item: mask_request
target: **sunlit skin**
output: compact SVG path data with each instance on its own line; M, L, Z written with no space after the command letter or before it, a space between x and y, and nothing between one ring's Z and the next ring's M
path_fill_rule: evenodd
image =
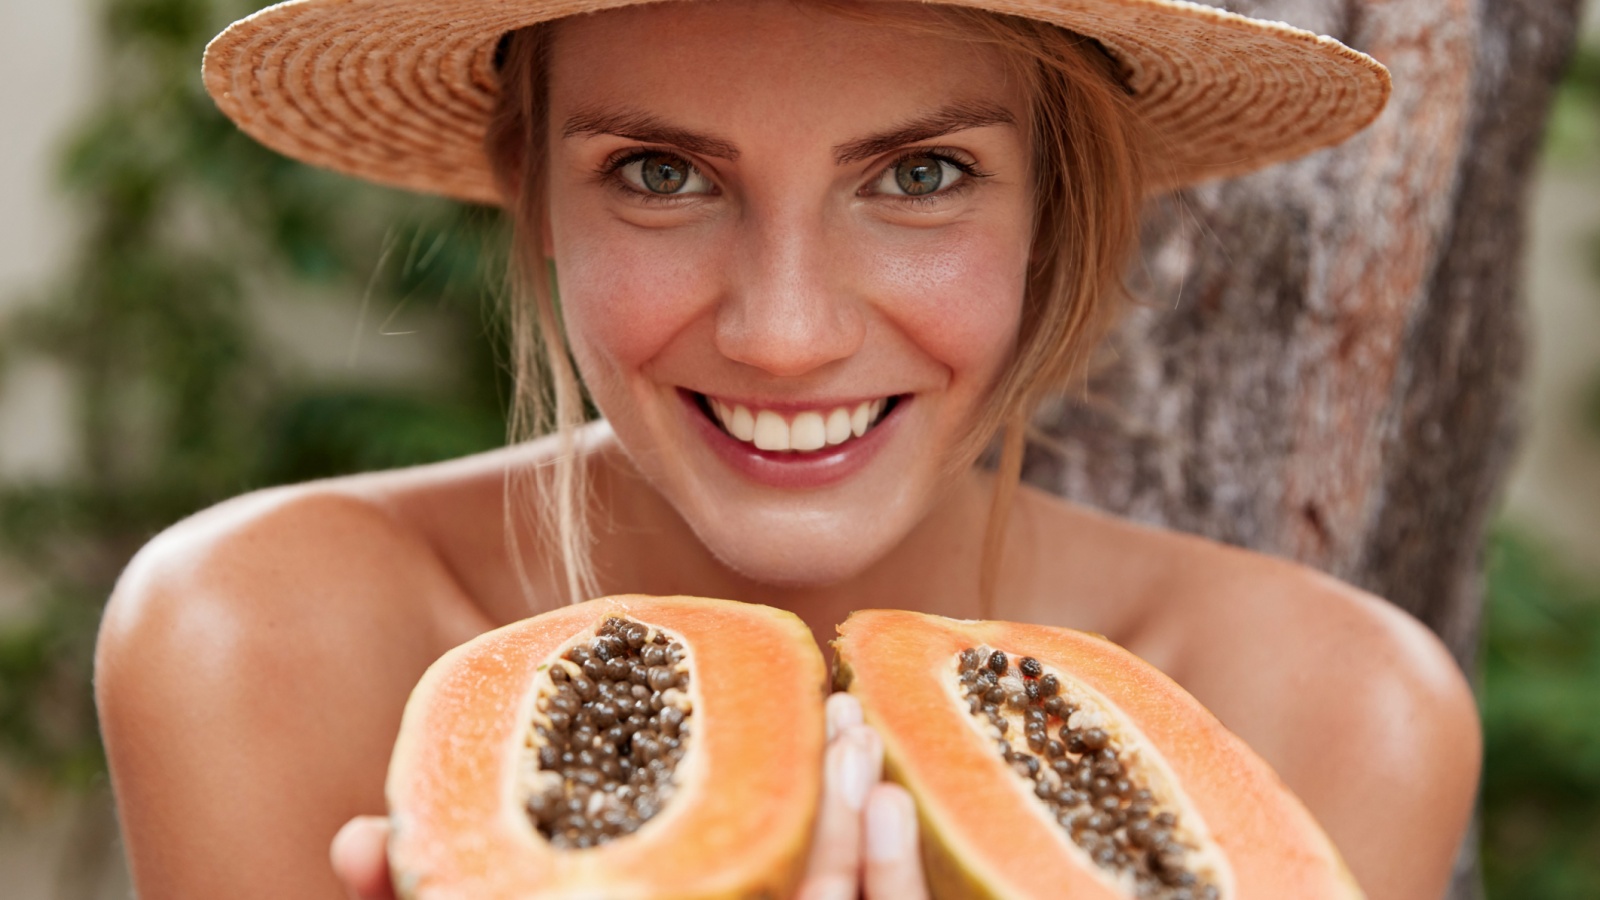
M648 5L562 23L551 48L548 239L571 343L585 381L606 419L585 432L602 591L721 596L791 608L824 643L850 609L888 606L972 618L991 483L959 450L1015 345L1032 231L1026 100L992 51L782 1ZM403 702L424 668L448 648L531 611L504 533L504 471L550 459L547 440L445 464L252 494L198 515L156 539L128 569L109 608L98 654L97 693L130 861L143 897L388 897L381 784ZM1470 693L1452 661L1428 631L1384 602L1291 563L1127 523L1024 489L1012 509L994 617L1076 627L1108 635L1175 677L1270 762L1321 821L1372 900L1411 900L1441 895L1476 789L1479 737ZM832 698L824 801L803 897L913 900L924 895L909 797L879 780L882 746L849 698ZM745 452L704 415L696 395L790 410L900 397L884 423L822 464ZM565 584L549 575L537 541L518 542L538 603L560 603Z
M550 242L572 345L593 397L639 472L719 561L754 584L792 587L799 607L815 589L837 591L886 558L946 498L942 477L1009 356L1017 332L1031 233L1026 101L992 53L860 26L819 11L798 9L774 21L770 10L712 6L669 10L644 8L563 25L551 62ZM894 395L907 398L895 417L893 437L866 467L834 485L804 491L769 486L731 474L696 430L703 416L682 401L682 390L768 407L831 408ZM679 194L651 194L639 182L639 164L607 173L607 163L647 149L683 153L682 144L704 145L682 159L696 168ZM938 190L908 197L895 179L895 165L910 152L949 158ZM618 48L654 44L674 48L615 68L593 64ZM708 564L693 579L727 579L720 566ZM895 132L926 135L917 141L873 142ZM682 132L702 138L675 145L657 138ZM720 73L708 91L704 72Z

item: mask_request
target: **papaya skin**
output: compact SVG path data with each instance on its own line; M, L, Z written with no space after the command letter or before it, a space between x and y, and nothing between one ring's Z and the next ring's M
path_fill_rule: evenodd
M825 667L808 628L791 613L757 605L695 598L619 596L568 607L489 632L447 653L427 671L408 702L389 771L390 863L396 895L407 900L534 900L541 898L784 898L793 892L803 871L821 791ZM690 752L678 769L678 791L662 811L636 833L587 850L558 851L537 834L521 805L515 775L531 710L530 689L541 666L562 648L615 614L680 635L689 648L695 725Z
M983 790L1007 785L1013 777L987 743L962 721L967 713L955 706L939 680L952 672L951 661L965 647L984 645L1034 657L1100 693L1133 721L1145 746L1165 760L1230 864L1234 885L1231 900L1358 900L1364 896L1327 836L1270 767L1171 679L1102 636L1053 627L958 620L901 611L858 611L838 628L835 687L859 698L866 720L884 736L886 774L917 798L929 887L935 900L1044 897L1117 899L1123 895L1086 870L1087 862L1068 851L1062 834L1029 819L1020 805L1034 802L1015 790Z

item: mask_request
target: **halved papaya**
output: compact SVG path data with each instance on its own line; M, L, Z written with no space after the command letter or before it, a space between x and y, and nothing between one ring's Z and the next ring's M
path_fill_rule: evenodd
M397 892L409 900L563 898L787 897L801 874L820 794L825 667L809 629L792 613L752 604L706 599L618 596L567 607L486 633L442 656L425 674L408 700L385 787L393 830L388 854Z
M1071 898L1075 900L1347 900L1363 896L1327 836L1270 767L1175 682L1137 657L1100 636L1059 628L998 622L970 622L900 611L872 610L853 613L839 629L836 683L860 699L866 719L883 737L888 775L908 788L918 805L926 869L934 898Z

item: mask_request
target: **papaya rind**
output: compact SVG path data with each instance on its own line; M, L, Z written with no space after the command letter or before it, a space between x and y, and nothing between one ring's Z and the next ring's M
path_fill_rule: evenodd
M386 785L392 829L389 852L393 884L405 900L480 900L740 898L788 896L802 875L821 789L825 667L809 630L796 615L770 607L704 598L622 596L590 601L498 628L446 653L423 675L406 706ZM554 652L611 615L621 615L677 633L689 642L696 725L689 754L680 766L680 788L663 812L632 836L583 851L557 851L539 837L515 800L516 776L535 674Z
M1003 764L974 729L951 729L941 721L931 734L907 714L964 716L932 675L964 648L983 644L1034 656L1110 699L1137 724L1149 748L1171 768L1228 860L1236 881L1235 900L1357 900L1363 895L1330 840L1271 768L1173 680L1104 637L1047 626L957 620L901 611L857 611L839 627L837 682L860 699L867 722L879 730L884 742L887 774L911 791L918 805L930 891L937 900L1034 897L1115 898L1118 893L1060 853L1066 864L1052 864L1047 842L1036 841L1027 864L1004 865L996 857L1028 845L1028 835L1004 822L982 821L986 836L1003 850L981 850L972 828L959 827L946 794L961 788L935 785L952 777L939 769L951 761L933 757L954 752L968 765L1009 777ZM984 798L1015 814L1033 799L1008 791L1001 798Z

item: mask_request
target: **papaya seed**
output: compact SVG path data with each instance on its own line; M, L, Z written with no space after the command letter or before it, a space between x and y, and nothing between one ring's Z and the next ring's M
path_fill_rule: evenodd
M524 798L531 824L556 847L575 849L593 846L634 831L660 810L671 793L673 771L686 752L687 714L678 705L689 674L673 669L687 658L685 649L660 632L621 617L610 617L601 624L593 638L569 649L562 657L574 666L550 665L550 692L535 703L547 722L534 727L528 743L535 767L560 778L559 782L543 781Z
M980 660L977 651L973 648L966 648L961 653L959 657L958 671L962 673L967 673L976 670L980 664Z
M1022 683L1005 687L1000 680L1009 674L1009 660L1004 650L966 648L957 656L957 680L970 714L985 718L998 734L997 752L1018 777L1031 781L1030 790L1096 866L1130 876L1138 897L1150 900L1220 900L1220 891L1188 868L1187 847L1173 836L1178 819L1171 811L1159 811L1154 792L1135 781L1109 731L1099 724L1105 718L1091 706L1075 728L1069 722L1079 710L1063 693L1061 679L1036 658L1024 655L1016 660ZM1011 737L1011 722L1004 711L1020 711L1021 739ZM1052 737L1051 722L1060 722Z

